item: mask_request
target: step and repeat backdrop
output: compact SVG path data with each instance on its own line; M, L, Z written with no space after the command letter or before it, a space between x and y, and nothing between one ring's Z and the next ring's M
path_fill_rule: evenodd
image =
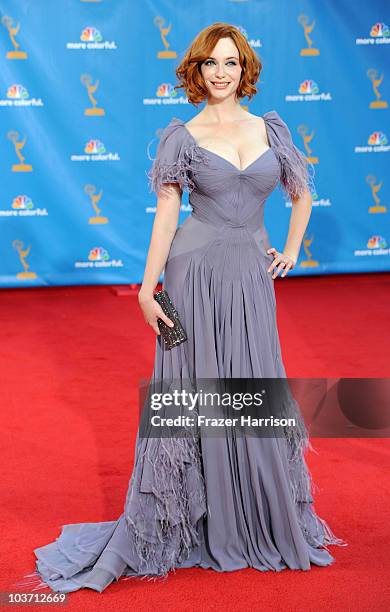
M256 97L241 104L257 115L275 109L289 126L295 144L304 151L314 168L313 209L296 268L289 274L302 275L390 270L390 208L389 143L390 64L390 4L384 0L329 0L225 0L181 2L166 0L137 2L129 0L0 0L0 103L1 141L0 222L0 287L141 283L156 206L156 195L150 192L146 173L151 166L161 131L174 116L188 120L203 108L190 105L182 89L175 90L175 69L194 37L203 28L219 20L239 27L264 64ZM287 235L291 206L278 187L266 202L265 221L272 244L281 251ZM180 223L192 211L188 195L184 192Z

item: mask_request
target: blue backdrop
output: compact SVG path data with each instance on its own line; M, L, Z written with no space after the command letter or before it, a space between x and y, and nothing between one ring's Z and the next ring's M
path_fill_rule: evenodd
M149 191L146 173L155 154L160 132L174 115L187 120L202 109L191 106L181 91L172 90L176 83L174 71L191 41L200 30L216 21L225 21L239 27L264 63L256 98L241 103L256 115L275 108L288 125L296 145L306 152L315 169L312 214L297 265L290 275L389 270L390 198L389 157L390 7L387 1L307 0L225 0L182 2L168 0L135 2L124 0L0 0L1 21L0 56L1 183L0 188L0 286L141 283L157 198ZM287 234L291 206L277 188L266 203L265 220L272 244L281 251ZM180 223L189 212L188 194L184 194Z

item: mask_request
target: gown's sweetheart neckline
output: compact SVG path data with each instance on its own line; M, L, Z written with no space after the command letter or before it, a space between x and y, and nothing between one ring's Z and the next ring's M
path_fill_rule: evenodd
M264 151L254 160L248 165L243 168L244 169L239 168L233 163L224 157L217 153L200 145L187 127L183 119L178 118L174 118L180 122L196 146L201 149L213 155L222 160L228 164L232 167L239 173L243 173L250 169L253 165L261 160L273 147L270 146ZM265 124L266 132L267 130L267 125L263 115L262 117ZM267 133L268 140L269 140L268 131Z

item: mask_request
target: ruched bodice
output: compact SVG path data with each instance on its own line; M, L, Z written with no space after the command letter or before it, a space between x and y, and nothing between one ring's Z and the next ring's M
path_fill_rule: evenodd
M212 241L217 241L223 236L221 248L226 251L232 248L232 244L242 243L241 255L254 265L253 256L256 251L262 254L262 261L272 262L273 258L265 253L270 244L264 221L264 206L268 197L280 182L286 198L298 197L311 186L312 176L305 155L294 145L289 128L275 110L263 114L269 147L242 170L220 155L199 145L182 119L174 117L162 132L155 160L148 174L151 189L158 193L164 183L171 182L178 183L183 191L188 191L192 211L176 233L168 258L203 248Z
M149 178L151 190L158 192L164 182L178 182L182 189L191 192L190 203L196 206L196 196L202 194L217 201L226 198L228 191L232 190L232 204L238 204L240 192L263 202L280 181L285 194L289 198L300 197L306 188L310 189L313 185L314 168L302 152L294 143L289 128L276 111L272 110L263 115L269 146L264 152L242 170L220 155L199 145L186 126L185 122L181 119L174 117L162 133L153 165L147 173Z

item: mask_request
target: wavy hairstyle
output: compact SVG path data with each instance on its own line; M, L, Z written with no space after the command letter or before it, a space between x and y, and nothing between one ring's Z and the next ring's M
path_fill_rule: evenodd
M202 30L194 40L176 70L176 76L180 83L174 89L184 88L189 102L197 106L207 97L208 93L201 71L201 64L208 58L220 38L230 37L238 49L240 64L242 68L241 80L235 94L238 99L248 96L250 100L257 92L255 85L262 69L262 64L259 58L248 43L246 38L236 27L224 22L217 22Z

